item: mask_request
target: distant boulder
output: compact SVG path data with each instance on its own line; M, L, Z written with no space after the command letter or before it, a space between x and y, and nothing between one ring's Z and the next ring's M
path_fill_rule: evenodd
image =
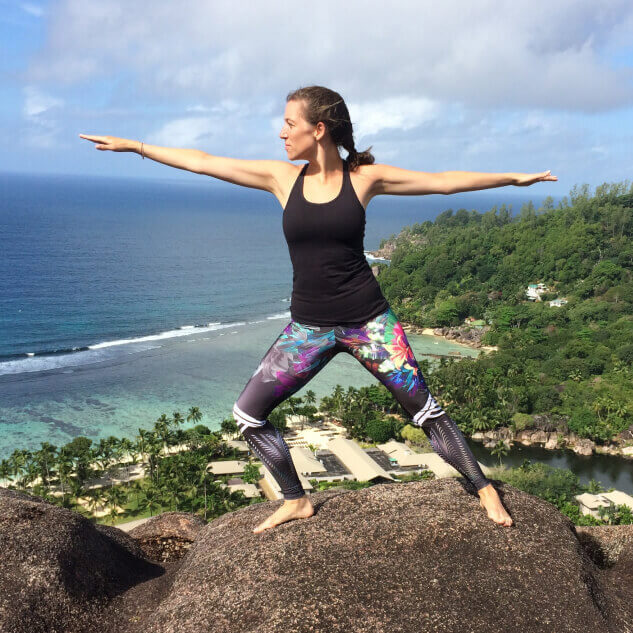
M131 530L128 534L137 541L148 558L158 561L178 560L186 553L191 544L196 538L200 530L207 525L205 521L196 515L180 512L166 512L151 518L147 521Z
M0 546L2 554L2 563L0 567L0 632L5 633L77 633L92 629L102 610L113 597L124 592L134 585L163 573L163 569L146 560L139 545L125 533L113 527L97 526L76 512L61 508L42 499L0 487Z

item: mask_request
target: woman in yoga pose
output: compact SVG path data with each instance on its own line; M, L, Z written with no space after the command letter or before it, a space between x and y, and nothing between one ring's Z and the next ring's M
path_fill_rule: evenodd
M507 527L513 523L491 482L484 475L458 427L429 392L398 318L384 297L364 255L365 208L376 195L448 194L510 185L525 186L538 182L558 180L548 172L539 173L419 172L376 163L370 151L356 151L348 108L339 94L320 85L297 89L288 95L280 138L284 140L288 161L307 160L301 167L285 161L234 159L210 155L201 150L166 148L111 136L79 135L103 150L136 153L164 164L275 194L283 209L283 228L293 267L293 286L290 310L292 318L266 353L233 406L233 417L249 446L278 481L284 497L283 505L252 531L261 532L288 520L312 516L314 509L299 480L288 448L280 432L266 419L274 408L309 382L338 352L348 352L364 365L391 392L415 424L423 429L435 451L473 485L490 520ZM349 153L344 161L338 152L341 146Z

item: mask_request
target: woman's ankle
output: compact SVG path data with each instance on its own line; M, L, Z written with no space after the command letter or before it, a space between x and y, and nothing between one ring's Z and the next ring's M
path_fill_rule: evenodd
M292 499L284 499L284 503L298 504L305 501L308 497L305 494L300 497Z

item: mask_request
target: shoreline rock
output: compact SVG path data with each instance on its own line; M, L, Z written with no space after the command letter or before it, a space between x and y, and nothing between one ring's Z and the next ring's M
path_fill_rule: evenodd
M527 429L515 432L509 427L501 427L497 429L483 432L479 431L474 433L469 437L476 441L483 442L485 447L490 448L496 445L497 441L503 441L509 448L516 442L524 446L539 445L549 450L569 449L580 455L606 454L633 460L633 446L624 446L616 444L599 445L587 438L580 438L574 433L566 435L555 431L551 432L535 429Z

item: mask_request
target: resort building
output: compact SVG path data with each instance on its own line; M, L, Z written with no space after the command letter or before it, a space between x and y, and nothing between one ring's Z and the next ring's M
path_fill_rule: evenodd
M579 503L581 513L585 515L589 514L600 519L599 509L602 507L607 507L611 505L626 505L633 511L633 497L621 491L615 490L611 492L595 494L585 493L574 497Z
M395 476L432 471L437 478L459 476L458 472L434 452L416 453L403 443L393 440L365 450L356 441L344 438L338 428L334 438L328 435L329 431L323 428L315 428L311 425L302 431L298 430L286 436L293 461L304 490L309 493L314 490L312 482L370 481L381 482L396 481ZM283 499L281 489L269 470L258 462L262 476L257 485L268 500ZM215 474L240 474L247 462L239 460L211 462L208 469ZM257 487L235 478L224 484L232 490L243 489L248 497L256 496ZM308 449L306 444L326 446L315 450ZM485 475L490 471L487 467L480 464ZM310 436L311 442L305 440Z
M526 295L528 299L536 301L541 301L540 295L550 290L542 283L537 284L529 284L526 290Z

